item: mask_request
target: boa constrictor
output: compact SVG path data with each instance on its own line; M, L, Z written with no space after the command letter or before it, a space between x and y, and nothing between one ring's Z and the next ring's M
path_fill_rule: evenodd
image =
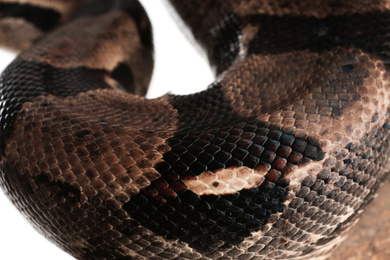
M153 49L151 25L143 8L136 0L27 0L1 0L0 5L0 41L5 46L24 50L1 75L0 120L1 186L10 199L35 227L54 243L78 259L308 259L325 257L344 235L375 195L387 172L390 128L389 44L390 2L380 1L220 0L169 0L205 51L218 78L206 91L186 96L167 95L154 99L144 99L153 69Z

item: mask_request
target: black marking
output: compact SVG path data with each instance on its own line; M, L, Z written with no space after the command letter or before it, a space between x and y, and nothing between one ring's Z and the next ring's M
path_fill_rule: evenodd
M302 255L306 255L314 251L315 249L312 247L310 246L306 248L302 253Z
M371 123L376 123L377 122L379 118L379 114L377 113L376 112L373 116L372 114Z
M343 111L342 109L334 108L333 106L332 111L332 116L335 117L339 117L343 115Z
M134 93L135 89L134 82L134 77L132 72L129 66L124 63L119 63L115 69L113 71L111 75L114 79L120 83L129 93Z
M229 247L240 243L247 237L251 235L251 231L255 231L268 222L270 216L274 213L283 211L284 207L282 203L286 200L287 194L286 183L282 184L275 184L266 180L260 187L248 190L243 190L238 193L230 195L218 195L199 196L188 190L182 192L175 197L169 198L162 204L155 200L148 198L147 194L140 193L133 197L130 202L126 203L123 207L134 218L144 226L161 235L174 239L179 239L187 243L198 250L211 251L220 246L223 240L223 247Z
M57 11L50 9L42 7L34 6L29 4L7 3L0 3L0 18L9 17L13 17L22 18L27 21L35 25L35 26L43 31L47 31L52 30L56 26L58 22L61 17Z
M353 71L353 65L349 65L351 64L342 66L342 69L343 71L348 73Z
M38 187L43 186L45 186L52 194L56 202L57 201L61 201L62 198L65 198L67 202L73 203L80 202L80 190L75 188L70 184L69 183L58 180L56 181L48 179L50 178L44 173L42 173L32 178L35 180L36 184Z
M352 163L351 159L346 159L342 162L344 162L344 164L351 164Z
M75 135L78 137L82 138L86 135L90 134L90 133L89 131L84 129L85 130L80 130L75 132Z

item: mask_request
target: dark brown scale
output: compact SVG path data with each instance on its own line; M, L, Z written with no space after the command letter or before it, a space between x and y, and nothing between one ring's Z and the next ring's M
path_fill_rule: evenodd
M32 5L28 4L10 3L0 3L1 16L2 18L7 17L15 17L24 19L33 24L40 29L44 31L48 31L52 29L56 26L60 19L60 13L54 10L47 8L39 7Z

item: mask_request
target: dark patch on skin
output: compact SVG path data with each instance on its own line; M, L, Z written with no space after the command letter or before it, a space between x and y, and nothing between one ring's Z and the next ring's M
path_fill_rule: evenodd
M199 94L187 96L185 101L172 97L171 104L178 110L181 129L168 141L171 149L163 155L163 162L155 166L156 170L161 174L160 178L131 198L131 200L123 205L123 209L142 225L159 235L172 239L178 239L187 243L193 248L203 251L212 251L219 247L229 247L239 244L254 231L259 231L269 220L271 215L284 210L284 203L287 197L289 182L285 177L290 171L292 164L297 165L323 158L324 154L315 138L309 138L305 136L298 138L294 137L292 132L284 132L266 122L262 122L254 118L243 118L233 112L222 91L218 86L214 86L213 90L207 90L211 96L219 97L218 101L212 99L208 101L200 98ZM226 195L198 195L188 189L182 180L190 180L206 171L215 171L225 169L244 166L254 169L271 167L272 174L268 174L260 186L249 189L244 189L234 194ZM206 128L203 120L210 122L209 118L213 118L212 125ZM190 109L194 114L188 114L186 105L190 104ZM208 108L206 112L213 115L203 115L203 108ZM284 149L288 145L293 149ZM278 159L281 163L272 163ZM209 109L212 104L215 109ZM186 114L186 118L179 116Z
M285 15L283 16L273 16L264 14L260 14L246 17L242 19L244 25L247 24L260 25L259 31L249 45L247 55L256 54L279 54L293 51L308 50L315 52L320 52L329 51L339 46L351 47L362 50L367 53L377 54L384 61L388 61L390 51L388 46L382 43L386 40L381 32L387 31L390 12L377 12L372 13L345 15L340 16L330 15L324 18ZM344 72L351 72L353 68L349 63L342 66ZM387 71L389 71L389 64L385 62Z
M0 18L11 17L15 18L15 17L24 19L43 31L48 31L53 29L57 24L60 18L61 18L60 13L52 9L30 5L31 4L7 3L0 3Z
M179 239L187 243L192 247L198 250L207 251L212 251L219 247L229 247L241 243L245 238L250 236L251 232L259 230L261 226L265 225L272 214L283 211L284 207L283 203L287 197L287 190L288 182L282 181L275 183L266 180L260 187L248 190L243 190L235 194L229 195L211 195L199 196L191 191L187 190L182 191L174 197L166 198L165 203L156 200L148 194L148 191L144 191L131 198L131 201L124 204L123 209L127 211L132 217L144 226L159 235L165 236L170 239ZM151 186L145 189L155 189Z
M78 130L80 131L76 131L75 134L76 136L82 138L86 135L90 134L90 131L86 130Z
M339 117L343 115L343 111L342 109L334 108L333 106L332 111L332 117L336 117L335 118Z
M133 18L136 24L141 42L143 46L151 50L153 49L153 44L152 27L150 22L144 9L140 3L136 0L119 0L115 1L97 0L86 4L86 6L74 15L72 19L87 16L97 16L111 12L123 11Z
M80 200L80 190L75 188L70 184L59 180L55 181L50 180L46 174L42 173L32 178L35 180L37 186L45 186L52 193L55 200L57 201L61 201L61 198L65 198L68 202L73 203L79 202Z
M212 60L213 64L219 67L219 72L223 71L229 67L237 57L240 50L240 36L242 35L239 18L233 13L226 16L216 27L211 30L211 34L215 44L214 44L213 48L214 48Z
M66 69L56 68L49 65L37 62L17 61L6 68L0 77L0 108L1 112L0 117L0 149L2 154L4 150L4 141L13 129L13 124L16 116L23 104L41 95L47 95L51 94L58 97L63 97L74 96L80 93L96 89L106 89L111 88L105 81L104 77L109 74L107 71L99 69L92 69L85 67L70 68Z
M314 248L310 246L306 248L302 253L302 255L306 255L314 251Z
M343 71L348 73L353 71L353 65L349 65L351 64L342 66L342 69Z
M349 159L345 159L347 160L343 160L344 164L351 164L351 160Z
M129 66L124 63L119 63L116 67L111 74L112 78L119 82L122 86L124 88L130 93L134 93L135 89L134 82L134 77L132 72Z

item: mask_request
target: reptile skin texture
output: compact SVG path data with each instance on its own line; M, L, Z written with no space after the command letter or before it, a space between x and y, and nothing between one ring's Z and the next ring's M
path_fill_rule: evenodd
M138 0L0 0L0 44L22 51L0 76L0 185L12 202L41 234L77 259L93 260L174 259L325 259L357 221L388 175L390 136L390 33L390 2L377 0L357 1L310 0L169 0L172 9L204 50L217 78L204 92L181 96L168 94L154 99L145 99L153 69L153 48L152 25Z

